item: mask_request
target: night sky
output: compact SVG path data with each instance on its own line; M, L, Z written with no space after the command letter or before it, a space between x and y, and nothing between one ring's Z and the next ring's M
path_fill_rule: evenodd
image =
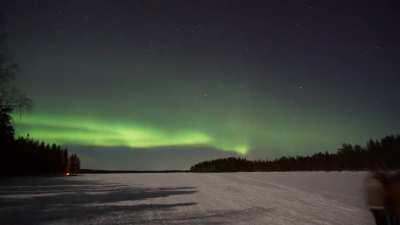
M34 138L67 146L81 156L84 168L127 169L186 169L193 163L206 159L236 155L252 158L271 158L284 155L308 154L320 151L334 151L344 142L363 144L370 138L376 138L400 132L400 28L400 8L395 1L279 1L275 0L263 1L198 1L180 0L104 1L100 0L80 1L46 1L6 0L1 2L10 50L19 67L17 76L20 87L35 101L32 112L14 117L18 135L30 134Z

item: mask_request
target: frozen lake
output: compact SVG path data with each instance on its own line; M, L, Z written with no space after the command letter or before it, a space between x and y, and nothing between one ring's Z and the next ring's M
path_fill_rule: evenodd
M360 172L293 172L289 173L214 173L194 174L190 173L154 174L116 174L84 175L73 177L33 178L16 178L0 181L0 225L53 224L102 224L106 225L117 224L125 225L138 224L142 225L149 224L179 225L206 224L216 225L229 224L258 225L302 224L373 225L372 218L365 206L364 199L363 183L366 173Z

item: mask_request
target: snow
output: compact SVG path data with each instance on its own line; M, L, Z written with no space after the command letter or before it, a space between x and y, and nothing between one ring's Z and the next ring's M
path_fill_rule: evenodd
M272 173L204 173L200 174L186 173L140 174L112 174L84 175L72 177L14 178L0 181L0 224L9 225L43 224L50 225L77 224L81 225L92 224L106 225L115 224L125 225L132 224L192 225L196 224L217 225L230 224L261 225L311 224L370 225L374 224L371 216L364 203L363 181L368 173L362 172L276 172Z

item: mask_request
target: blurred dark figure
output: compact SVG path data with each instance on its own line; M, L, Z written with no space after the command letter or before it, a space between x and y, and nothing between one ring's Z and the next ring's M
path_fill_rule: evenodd
M389 172L385 173L381 172L378 172L367 178L366 183L367 196L368 200L368 204L369 208L375 219L376 225L400 225L400 172Z

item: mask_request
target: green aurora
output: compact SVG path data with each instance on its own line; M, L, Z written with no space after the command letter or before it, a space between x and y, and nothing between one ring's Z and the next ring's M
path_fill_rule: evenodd
M124 118L118 120L92 113L87 116L79 116L63 115L55 116L50 114L30 113L21 115L14 115L17 136L27 136L50 143L55 143L67 146L86 146L111 148L122 147L136 151L164 147L180 149L186 149L190 150L192 146L204 146L245 156L254 155L258 158L290 154L307 154L313 152L325 150L333 151L341 144L343 140L361 144L364 140L363 137L368 137L368 130L363 131L354 124L343 124L339 127L333 124L339 121L334 119L328 123L317 122L325 118L314 118L315 123L311 123L312 118L299 117L299 121L290 120L289 116L285 117L283 111L278 116L270 115L270 119L256 118L248 118L244 119L236 116L236 120L230 118L214 117L205 118L198 114L198 121L185 120L184 115L174 115L168 116L163 120L153 121L149 118L131 119ZM345 139L352 131L360 135L351 140Z
M373 15L360 9L348 10L347 3L329 2L327 7L295 7L297 12L288 9L288 4L275 4L268 1L257 1L261 7L256 7L255 3L231 4L201 1L193 7L193 1L159 1L159 8L133 1L118 5L112 2L70 1L59 15L60 1L46 1L42 4L27 5L27 10L11 10L7 16L10 48L19 67L17 77L18 85L34 102L33 112L13 116L16 134L63 145L87 158L83 162L88 167L103 168L109 163L109 168L132 168L138 163L137 169L150 168L186 168L199 160L236 155L260 159L291 155L305 155L323 151L335 151L344 142L361 145L371 138L377 138L400 132L400 100L397 26L381 26L385 17ZM391 29L393 33L382 32L382 28ZM126 159L127 167L118 167ZM339 26L337 20L346 22ZM11 6L19 1L10 1ZM89 165L89 157L94 163Z
M17 130L19 136L29 135L31 137L48 142L66 145L71 144L76 144L89 146L110 147L147 148L161 147L165 146L196 145L206 145L226 151L232 151L244 156L248 151L248 147L246 143L236 142L232 140L230 142L226 142L216 139L208 134L196 131L186 130L181 130L173 132L157 129L151 127L132 124L107 122L95 120L89 120L85 118L66 117L62 118L58 117L28 115L21 117L15 116L19 128Z

